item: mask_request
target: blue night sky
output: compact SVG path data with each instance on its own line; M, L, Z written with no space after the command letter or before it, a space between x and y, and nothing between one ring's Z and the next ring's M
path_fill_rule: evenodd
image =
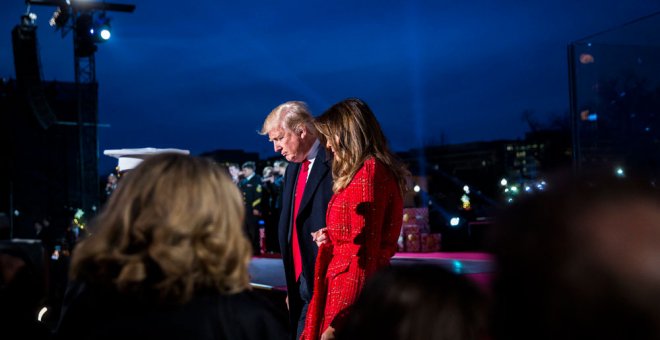
M260 153L263 158L275 155L266 139L255 132L271 109L286 100L304 100L317 115L336 101L355 95L370 103L396 152L420 146L425 142L438 141L442 132L450 143L523 137L526 127L520 115L527 108L535 111L539 119L568 110L568 89L566 51L567 43L660 10L658 0L456 1L373 1L209 1L140 0L112 2L136 4L135 13L112 13L113 38L100 46L96 56L100 123L111 125L99 130L99 148L170 147L190 149L193 154L216 149L241 149ZM36 15L44 80L74 81L71 35L63 38L47 24L54 7L32 6ZM0 7L0 77L15 77L10 32L26 8L23 0L2 0ZM111 167L112 160L101 154L101 171Z

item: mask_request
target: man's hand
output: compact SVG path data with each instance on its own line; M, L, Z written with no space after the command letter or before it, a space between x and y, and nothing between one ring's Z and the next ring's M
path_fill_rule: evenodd
M327 228L323 228L311 233L313 241L315 241L318 247L320 247L322 243L323 244L328 242L329 240L327 233Z
M288 311L289 310L290 310L289 306L289 302L288 295L287 293L285 300L286 306Z
M335 329L333 327L329 326L322 334L321 336L321 340L331 340L335 339L334 333Z

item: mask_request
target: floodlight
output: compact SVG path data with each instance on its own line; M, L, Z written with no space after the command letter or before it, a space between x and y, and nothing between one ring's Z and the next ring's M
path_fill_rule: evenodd
M99 32L100 37L104 40L109 40L111 36L111 32L109 28L110 27L103 27L105 28L101 28L100 33Z
M55 27L56 30L65 27L68 21L69 21L70 15L68 7L62 6L61 6L56 9L51 18L49 21L49 23L51 27Z
M106 16L105 12L102 12L94 21L94 37L96 42L103 42L109 40L111 36L110 18Z
M36 21L37 17L36 14L32 13L28 13L21 16L21 25L25 27L30 26L36 26Z

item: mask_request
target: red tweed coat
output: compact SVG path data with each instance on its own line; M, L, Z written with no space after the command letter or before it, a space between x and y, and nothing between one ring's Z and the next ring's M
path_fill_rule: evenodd
M364 285L366 279L381 267L388 265L397 248L397 242L402 224L403 202L397 182L391 171L373 158L369 158L356 174L348 186L335 194L328 205L326 221L329 241L320 247L316 262L314 292L307 314L303 339L318 339L323 331L329 326L337 327L342 321Z

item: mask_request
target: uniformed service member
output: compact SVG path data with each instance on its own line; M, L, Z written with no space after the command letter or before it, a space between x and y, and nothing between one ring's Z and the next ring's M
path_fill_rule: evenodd
M242 171L245 178L239 183L239 187L242 192L244 201L246 214L245 221L245 226L247 235L252 245L254 255L261 255L259 221L262 215L261 205L262 203L262 194L263 190L261 178L255 172L256 167L254 162L249 161L244 163L242 166Z

